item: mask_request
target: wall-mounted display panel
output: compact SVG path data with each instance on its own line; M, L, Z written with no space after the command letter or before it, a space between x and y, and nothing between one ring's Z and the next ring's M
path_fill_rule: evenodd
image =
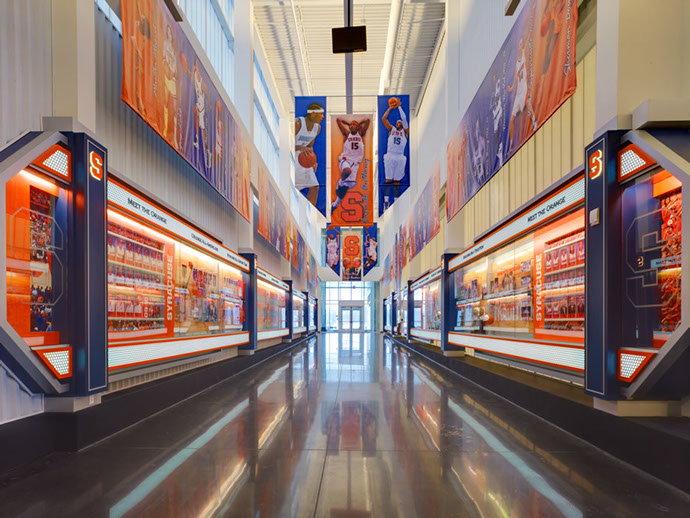
M257 291L257 314L258 340L262 340L287 336L289 333L287 318L287 299L290 292L289 286L285 283L269 273L259 268L257 271L258 276Z
M249 278L247 261L173 215L117 181L108 184L109 205L107 229L109 369L121 369L247 343L249 338L246 316L246 289Z
M413 312L410 333L412 337L425 340L433 340L440 341L442 325L441 316L441 278L442 268L439 267L423 276L410 285L411 296L413 300Z
M298 334L307 332L307 328L305 324L306 320L305 318L306 314L307 304L306 298L304 294L293 290L292 297L293 297L292 304L292 316L293 334Z
M578 177L542 201L522 212L449 262L455 304L451 314L452 330L448 335L449 343L489 353L577 372L584 372L585 276L585 215L582 206L584 180Z

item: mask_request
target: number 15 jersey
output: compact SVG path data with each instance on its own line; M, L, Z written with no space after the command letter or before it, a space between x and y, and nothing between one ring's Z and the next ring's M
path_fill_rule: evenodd
M364 155L364 141L359 133L353 134L349 132L344 143L341 158L347 159L348 161L360 163L363 159Z
M393 128L389 134L387 145L387 153L393 154L400 155L404 154L404 150L406 146L407 142L407 138L405 134L404 130L400 130Z

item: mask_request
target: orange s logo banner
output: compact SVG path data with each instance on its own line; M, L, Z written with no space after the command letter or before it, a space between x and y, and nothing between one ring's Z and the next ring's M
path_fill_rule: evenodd
M337 226L368 226L374 222L374 183L375 179L373 163L373 130L374 116L370 114L356 115L331 115L331 186L330 190L331 224Z

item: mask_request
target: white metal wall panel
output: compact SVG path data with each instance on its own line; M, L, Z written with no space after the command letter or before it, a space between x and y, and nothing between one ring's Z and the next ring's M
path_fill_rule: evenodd
M222 241L224 245L234 250L238 250L238 236L249 229L249 225L222 196L218 193L152 129L121 100L122 68L122 39L101 11L94 9L96 18L97 106L97 128L98 138L109 150L109 165L123 177L157 197L171 210L191 221Z
M30 394L7 369L5 365L0 362L0 425L18 419L26 417L43 412L44 408L43 398L42 394Z
M0 148L24 133L42 129L42 117L52 115L52 45L51 0L3 0L0 5Z

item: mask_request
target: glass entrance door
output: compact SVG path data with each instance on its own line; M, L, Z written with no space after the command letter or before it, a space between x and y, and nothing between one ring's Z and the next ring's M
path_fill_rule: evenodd
M339 331L352 331L359 332L363 331L363 306L340 305L340 316L339 320L340 326Z

